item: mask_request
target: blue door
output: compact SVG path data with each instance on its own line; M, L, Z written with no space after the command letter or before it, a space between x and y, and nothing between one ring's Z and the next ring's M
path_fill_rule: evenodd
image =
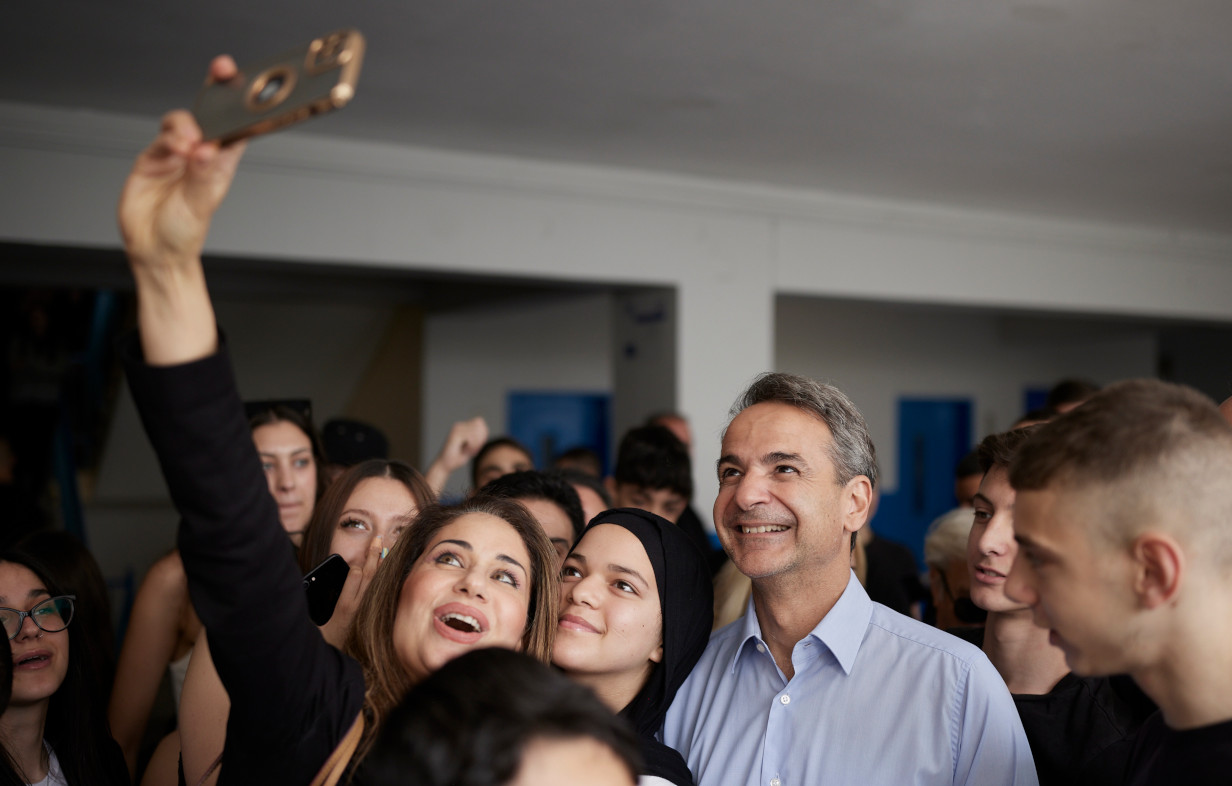
M531 450L537 467L541 469L549 468L553 459L562 452L577 447L588 447L602 457L604 473L609 475L610 449L610 395L598 393L532 392L510 392L507 396L507 421L509 434Z
M883 494L873 525L878 535L907 545L916 556L918 564L923 568L923 538L929 524L936 518L957 505L954 496L954 470L958 462L971 448L971 401L967 399L900 399L898 408L899 420L898 449L898 488L894 494Z

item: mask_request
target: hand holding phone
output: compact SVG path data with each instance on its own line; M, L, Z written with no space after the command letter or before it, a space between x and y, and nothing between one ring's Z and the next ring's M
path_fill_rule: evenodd
M232 79L210 82L198 94L192 110L206 141L217 140L224 145L237 140L272 131L346 105L354 96L365 49L364 37L356 29L345 29L314 39L305 45L257 63L243 65Z

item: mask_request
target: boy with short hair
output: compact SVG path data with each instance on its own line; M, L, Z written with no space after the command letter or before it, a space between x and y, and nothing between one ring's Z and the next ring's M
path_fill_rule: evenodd
M616 507L631 507L649 511L675 523L680 519L691 499L693 488L690 458L686 447L670 430L662 426L646 426L632 429L626 433L619 446L612 484L612 496Z
M1032 607L1035 623L1050 630L1050 641L1063 650L1070 669L1085 676L1128 673L1162 710L1142 728L1130 765L1130 784L1227 784L1232 764L1232 564L1232 431L1211 400L1191 389L1152 380L1138 380L1112 385L1077 409L1043 426L1020 448L1008 476L1015 491L1014 527L1019 553L1006 583L1005 594Z

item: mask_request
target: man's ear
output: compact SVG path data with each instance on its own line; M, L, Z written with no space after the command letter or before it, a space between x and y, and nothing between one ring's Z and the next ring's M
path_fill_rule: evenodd
M1178 598L1185 572L1185 555L1179 543L1169 535L1155 532L1147 532L1135 539L1130 546L1131 556L1134 562L1134 588L1143 606L1149 610L1174 602Z
M855 532L862 528L867 521L872 499L872 486L868 476L858 475L848 482L845 487L845 499L847 507L844 512L845 528L848 532Z

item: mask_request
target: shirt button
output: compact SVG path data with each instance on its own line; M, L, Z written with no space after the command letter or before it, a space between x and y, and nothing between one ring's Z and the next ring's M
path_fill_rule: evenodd
M781 780L776 777L769 781L770 786L781 786Z
M764 645L760 643L759 642L756 646L757 651L764 654L766 651L766 649Z
M791 700L789 695L783 694L780 698L781 704L785 705L789 704Z

